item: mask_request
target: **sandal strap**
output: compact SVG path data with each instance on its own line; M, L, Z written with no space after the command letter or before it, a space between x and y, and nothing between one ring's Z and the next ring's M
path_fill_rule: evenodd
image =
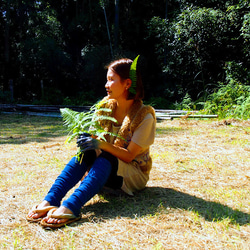
M51 211L49 210L57 208L59 207L53 206L46 206L40 209L36 208L39 206L37 205L36 205L32 207L32 212L35 213L41 213Z
M48 218L63 219L72 219L79 218L73 214L68 214L62 213L57 215L53 213L59 208L55 208L53 209L52 209L48 212L47 217Z

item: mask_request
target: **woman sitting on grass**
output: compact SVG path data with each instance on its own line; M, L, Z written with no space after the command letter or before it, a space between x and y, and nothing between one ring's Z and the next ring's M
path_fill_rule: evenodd
M106 88L107 95L104 99L103 106L112 110L109 114L116 119L116 123L109 120L102 120L100 125L108 131L118 134L120 136L107 136L107 141L99 140L84 134L78 138L77 143L84 155L82 161L78 161L77 157L73 157L55 181L48 193L40 204L32 208L27 216L27 220L32 222L41 221L41 226L56 228L80 219L80 213L81 207L105 186L114 189L120 189L132 196L134 191L141 190L145 187L149 179L149 174L152 165L152 161L149 152L150 145L154 142L156 121L154 109L150 106L146 106L142 103L143 93L143 87L138 70L134 70L136 77L131 78L132 60L124 58L114 61L108 65ZM69 190L75 186L80 181L80 185L69 198L60 203ZM84 179L83 177L88 170L88 173Z

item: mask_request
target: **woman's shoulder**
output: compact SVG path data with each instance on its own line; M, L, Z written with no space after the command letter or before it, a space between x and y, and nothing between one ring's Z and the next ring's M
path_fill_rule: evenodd
M151 118L156 119L155 112L154 108L153 107L149 105L145 105L143 104L141 109L140 110L140 116L142 116L144 120L144 118Z
M131 124L131 127L132 131L136 129L145 119L152 119L154 123L156 120L155 112L154 110L150 105L146 105L142 104L141 108L138 111Z
M144 120L154 120L154 117L152 113L150 113L146 114L146 116L144 118Z

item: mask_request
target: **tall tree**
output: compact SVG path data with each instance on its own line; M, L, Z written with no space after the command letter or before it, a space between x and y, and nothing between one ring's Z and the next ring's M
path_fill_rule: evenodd
M155 45L156 52L161 63L164 74L168 79L168 84L163 87L167 93L172 89L176 96L178 93L182 97L188 92L195 100L203 95L204 99L217 85L218 81L224 81L226 74L225 68L228 65L235 66L234 69L239 72L241 71L239 80L247 82L246 70L249 66L245 47L247 43L243 41L244 36L242 33L243 30L247 32L243 25L243 19L248 20L244 13L249 13L250 7L246 0L238 1L210 1L202 2L193 0L187 1L182 0L181 13L176 16L173 20L166 20L159 18L153 18L149 24L149 33L158 39ZM165 50L167 44L167 61L164 60ZM232 65L226 62L234 62ZM238 69L241 64L242 70Z

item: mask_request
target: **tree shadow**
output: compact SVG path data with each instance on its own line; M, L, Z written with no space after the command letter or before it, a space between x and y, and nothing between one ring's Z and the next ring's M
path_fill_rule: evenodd
M104 198L108 201L104 203L101 202L86 206L82 210L83 214L87 212L94 213L94 218L108 218L110 219L118 217L129 217L127 218L141 217L149 215L153 215L158 212L162 211L162 209L166 210L170 208L179 209L190 211L195 211L207 221L218 221L229 218L233 224L244 225L250 223L250 214L237 210L231 208L217 202L209 201L181 192L171 189L159 187L147 187L146 189L138 193L134 197L130 197L122 195L115 197L109 194L104 194Z
M62 136L66 134L65 129L63 125L62 119L58 118L44 117L37 117L22 115L5 115L1 114L0 121L0 144L14 144L18 145L33 142L48 142L52 138L58 137Z

